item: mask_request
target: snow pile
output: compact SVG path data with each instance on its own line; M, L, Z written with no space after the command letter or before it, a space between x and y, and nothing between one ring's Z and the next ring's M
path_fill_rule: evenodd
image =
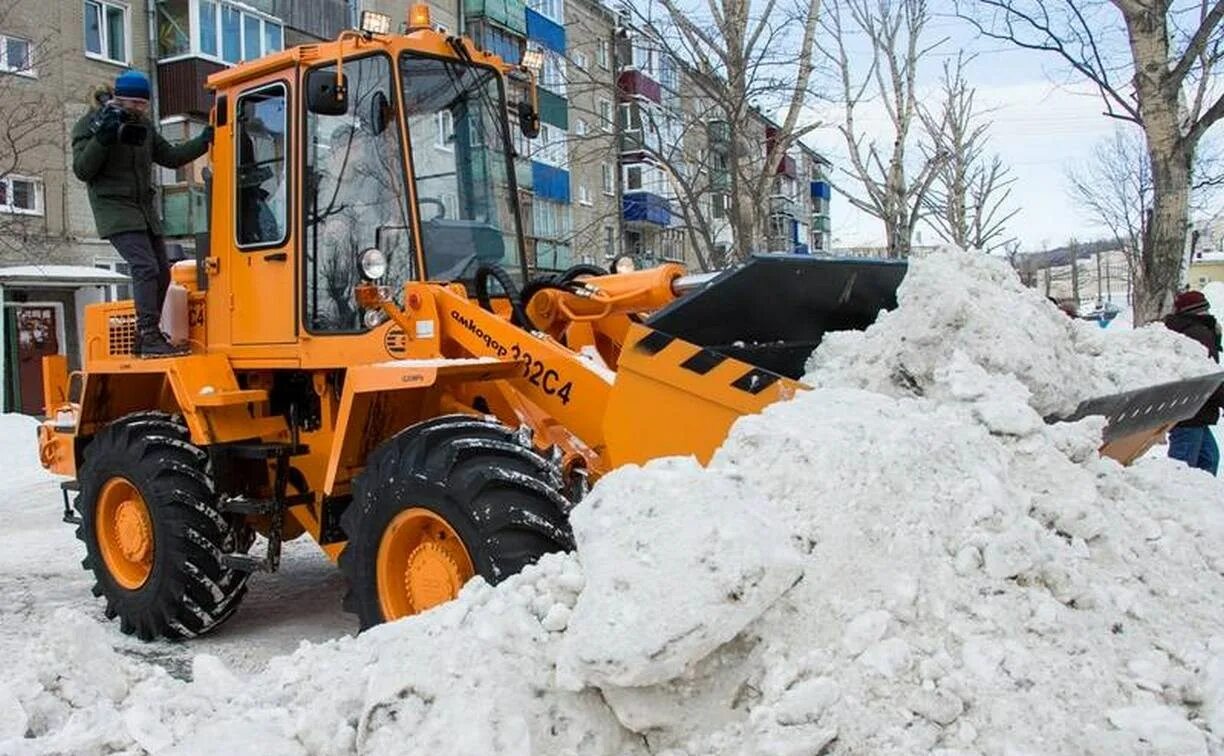
M112 651L109 633L75 614L60 615L0 686L0 753L150 752L615 754L672 756L858 754L1224 754L1224 483L1162 458L1129 468L1099 457L1100 420L1046 426L1041 414L1079 400L1077 380L1124 388L1137 364L1197 372L1197 362L1157 330L1113 350L1114 340L1095 342L1029 300L999 264L954 254L914 263L897 312L857 339L840 337L812 361L821 387L739 421L707 469L677 458L623 468L604 478L573 514L578 556L554 556L494 589L475 581L450 605L352 638L302 649L248 678L238 678L211 657L197 657L190 683ZM895 361L879 354L886 347L903 351ZM975 303L992 299L990 318Z
M1081 400L1133 389L1157 382L1201 375L1219 370L1196 344L1158 325L1106 334L1094 324L1067 317L1036 290L1024 287L1006 262L979 253L949 250L913 263L898 293L899 308L884 314L866 331L829 334L809 362L806 384L824 387L852 386L895 396L947 396L934 377L937 369L949 363L958 349L989 372L1014 376L1030 390L1034 407L1043 415L1069 415Z
M14 413L0 414L0 458L7 464L3 480L5 485L11 488L51 480L55 477L42 469L38 455L37 430L39 423L33 417Z

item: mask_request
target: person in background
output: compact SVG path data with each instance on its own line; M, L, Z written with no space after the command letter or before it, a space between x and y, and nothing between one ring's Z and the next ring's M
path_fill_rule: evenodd
M95 96L98 107L81 118L72 129L73 173L86 184L98 235L107 239L129 265L133 282L137 331L135 354L141 357L160 357L183 353L188 349L173 347L160 330L161 311L170 281L170 266L163 241L160 215L154 204L155 194L152 179L152 163L176 169L204 155L212 141L212 127L207 125L198 137L174 146L158 134L149 118L150 82L140 71L126 71L118 76L111 90L100 90Z
M1209 398L1196 415L1178 424L1169 432L1169 457L1182 461L1194 468L1205 470L1213 475L1217 475L1219 463L1219 450L1210 428L1218 421L1221 406L1224 405L1224 387ZM1179 293L1174 299L1174 312L1164 319L1165 326L1202 344L1212 359L1218 363L1221 349L1221 331L1219 323L1210 313L1208 300L1201 292L1192 290Z

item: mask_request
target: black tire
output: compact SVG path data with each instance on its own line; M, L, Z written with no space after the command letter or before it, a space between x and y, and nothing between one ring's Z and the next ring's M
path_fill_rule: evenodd
M80 492L74 503L82 521L75 534L87 547L82 566L96 576L93 594L104 598L107 619L119 618L121 631L148 640L160 637L175 639L194 637L213 630L233 614L246 591L247 573L222 567L221 554L245 551L247 529L238 521L219 512L207 453L190 442L188 430L178 421L163 413L143 412L122 417L99 432L86 449L79 476ZM144 499L152 529L153 552L151 568L144 583L134 590L123 587L111 574L100 551L95 514L101 488L114 477L126 478Z
M570 504L560 492L562 481L558 467L527 447L504 425L468 416L444 416L411 427L384 443L371 456L365 470L354 480L352 501L340 519L349 540L338 561L349 585L343 608L358 615L362 630L386 621L378 597L376 559L383 534L394 517L409 507L425 508L444 518L464 544L475 572L493 585L514 574L547 553L573 550L573 538L566 514Z

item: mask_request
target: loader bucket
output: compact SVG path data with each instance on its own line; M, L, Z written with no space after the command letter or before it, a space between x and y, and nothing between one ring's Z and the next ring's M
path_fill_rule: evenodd
M882 310L896 307L896 291L907 269L904 263L873 260L842 260L795 256L770 255L754 257L652 315L645 323L631 326L619 362L604 421L605 452L613 466L671 455L694 455L704 463L722 443L735 420L806 388L798 382L808 357L828 331L867 328Z
M863 330L874 322L880 311L896 307L896 293L908 267L905 262L879 260L820 258L803 255L761 255L725 272L699 290L679 299L653 315L646 324L651 328L690 343L792 379L801 378L805 361L828 331Z

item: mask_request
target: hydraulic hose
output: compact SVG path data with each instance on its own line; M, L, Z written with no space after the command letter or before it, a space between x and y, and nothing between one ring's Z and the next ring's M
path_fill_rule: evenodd
M510 303L513 323L531 330L537 330L530 320L525 310L518 290L513 280L501 266L491 263L481 263L476 269L474 277L474 285L477 300L481 307L487 311L494 312L488 289L488 277L492 277L500 284Z

